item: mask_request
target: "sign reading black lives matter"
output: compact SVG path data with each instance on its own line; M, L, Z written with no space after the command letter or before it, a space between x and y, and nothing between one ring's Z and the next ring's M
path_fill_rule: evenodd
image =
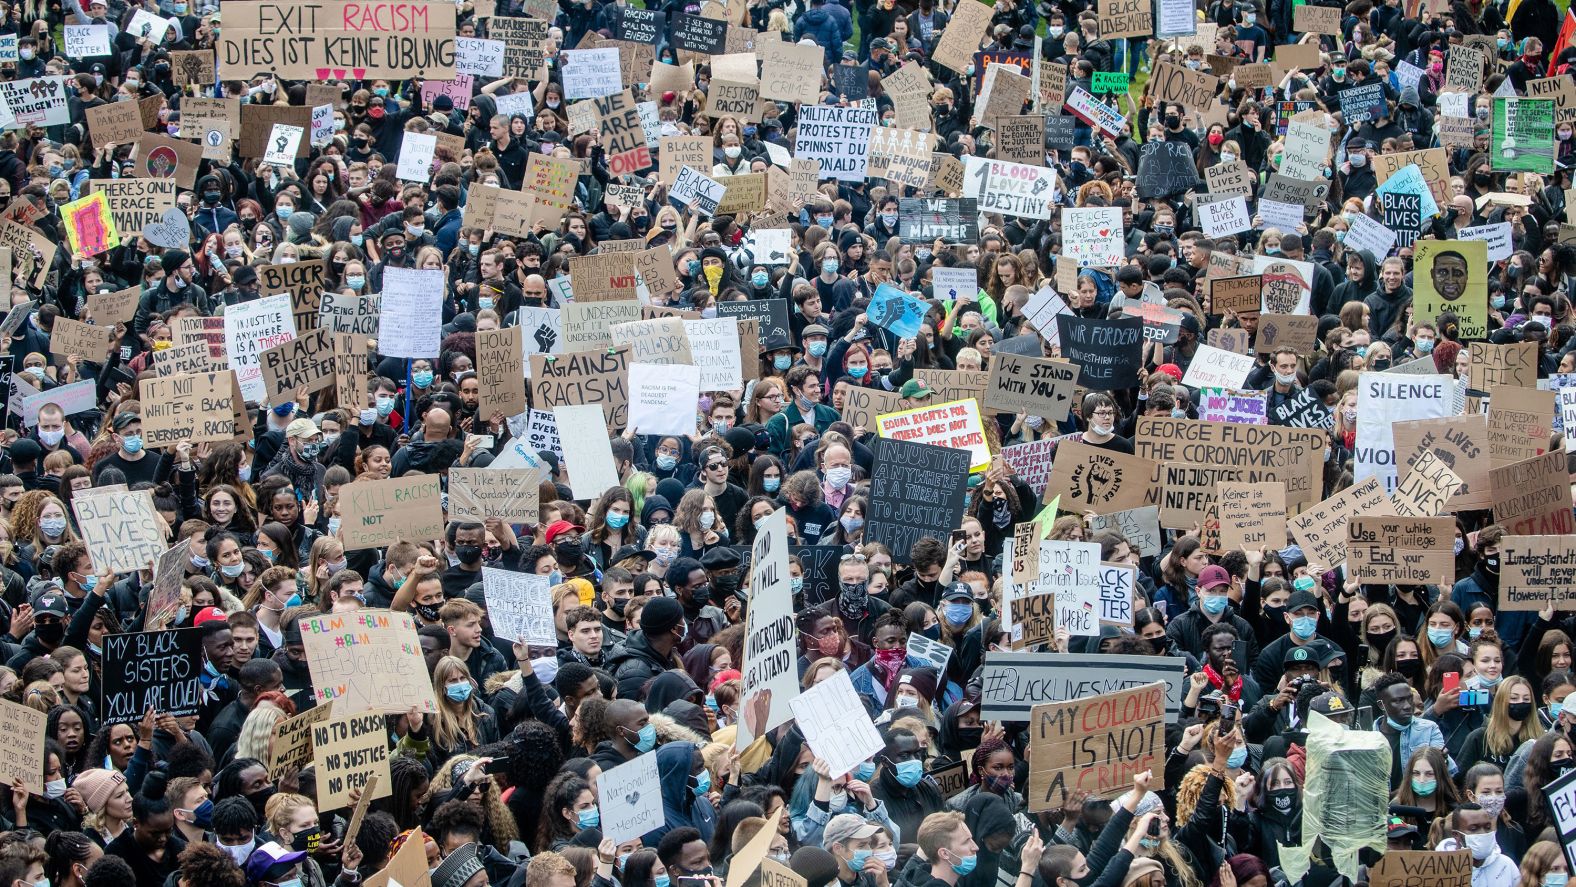
M976 198L900 198L899 203L899 234L901 242L913 244L930 244L939 239L946 243L969 243L978 240L978 202Z
M907 563L912 545L922 537L945 538L962 518L970 464L970 451L888 438L878 438L875 443L875 458L866 531L867 539L885 544L898 562Z
M1119 390L1136 386L1142 362L1143 334L1143 320L1135 316L1111 320L1089 319L1063 314L1056 317L1063 357L1079 365L1080 369L1078 384L1092 390L1104 391Z
M179 717L197 714L202 700L199 678L202 670L203 652L200 629L192 628L104 635L103 641L103 676L101 716L106 724L126 723L140 720L148 710Z

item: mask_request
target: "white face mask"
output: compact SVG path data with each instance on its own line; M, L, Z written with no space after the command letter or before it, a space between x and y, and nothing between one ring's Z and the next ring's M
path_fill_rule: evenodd
M44 784L44 797L52 799L63 797L67 790L67 781L63 779L48 781Z
M243 865L255 847L256 842L255 837L244 844L238 845L227 845L223 843L219 843L219 847L223 850L235 861L237 865Z
M1490 857L1497 847L1496 836L1493 832L1486 834L1464 835L1465 848L1469 850L1474 860L1483 861Z

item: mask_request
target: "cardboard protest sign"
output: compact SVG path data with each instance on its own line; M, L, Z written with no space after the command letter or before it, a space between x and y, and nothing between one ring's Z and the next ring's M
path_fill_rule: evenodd
M362 887L431 887L430 871L427 867L427 857L424 848L428 839L419 827L411 832L399 849L389 860L385 868L363 880ZM370 781L382 783L387 781L375 776Z
M333 386L334 366L331 335L323 330L317 329L263 351L258 356L267 398L272 402L279 402L282 397L291 396L298 391L314 392Z
M819 163L819 177L856 181L865 180L871 131L878 122L876 112L858 107L837 107L821 105L806 105L801 108L794 151L794 157L812 159Z
M19 782L25 786L30 794L44 796L46 714L34 708L7 700L0 700L0 777L9 785Z
M1347 523L1347 570L1352 577L1367 582L1415 585L1452 583L1455 575L1452 547L1455 531L1455 520L1452 516L1419 518L1354 516Z
M1355 515L1389 515L1393 509L1378 478L1371 478L1328 498L1289 520L1288 524L1293 536L1310 561L1328 568L1344 563L1347 557L1348 520Z
M311 727L315 776L318 789L317 804L322 811L341 809L349 804L351 789L367 789L371 780L376 779L375 791L380 790L386 796L391 793L391 781L389 770L389 735L382 715L378 713L364 713L345 716L336 716Z
M1156 466L1151 460L1075 441L1066 441L1058 448L1054 464L1043 497L1046 501L1061 495L1064 505L1077 512L1091 511L1102 513L1140 507L1146 504Z
M231 441L237 432L234 416L237 406L233 400L234 377L232 371L227 371L163 375L158 378L143 378L140 383L140 401L144 445L149 448L173 446L184 440L194 443ZM202 359L206 362L206 351L202 348Z
M1159 523L1158 506L1151 505L1138 508L1098 515L1090 519L1090 528L1092 532L1109 529L1121 533L1142 557L1157 556L1161 548L1161 534Z
M265 762L270 776L276 778L289 771L299 771L312 762L313 750L311 727L326 720L333 714L334 704L330 703L315 706L299 714L278 722L274 727L269 760Z
M985 409L1016 413L1020 412L1040 416L1053 422L1062 422L1070 410L1073 394L1077 386L1078 366L1065 361L1029 357L1007 353L997 352L993 356L984 402Z
M140 112L136 104L132 102L112 102L85 109L85 115L90 134L96 147L136 143L144 133Z
M1137 455L1158 462L1213 466L1241 469L1249 476L1226 479L1250 482L1281 481L1287 485L1287 507L1293 513L1314 502L1322 485L1321 473L1327 436L1322 430L1209 422L1165 417L1140 416L1134 441Z
M1120 37L1151 37L1154 32L1152 4L1140 0L1099 0L1100 38L1105 39Z
M1028 792L1030 812L1059 809L1068 795L1081 791L1098 798L1116 797L1131 787L1133 774L1147 770L1163 778L1165 749L1166 683L1156 682L1141 687L1061 702L1034 705L1030 720L1030 768Z
M168 547L165 541L165 523L154 507L151 489L132 492L107 492L72 496L72 504L78 526L95 569L119 574L148 569Z
M540 472L534 468L520 469L493 468L479 469L453 467L449 472L449 519L482 522L491 518L498 518L510 523L528 523L538 518Z
M203 649L200 629L189 628L103 635L101 720L105 725L137 722L150 710L179 717L198 714L203 694L199 679L203 666Z
M415 706L425 713L436 712L436 703L411 614L384 610L362 610L351 612L308 616L299 621L316 703L321 706L333 700L336 715L346 716L367 712L403 714Z
M1252 356L1236 353L1200 344L1182 383L1187 386L1198 388L1216 388L1237 389L1243 387L1248 375L1254 369L1256 362Z
M621 430L627 425L629 400L628 385L629 348L625 347L608 350L569 352L553 355L534 354L530 356L533 403L539 409L585 404L596 404L602 407L609 430Z
M1571 601L1576 599L1576 539L1554 535L1532 536L1506 535L1500 542L1501 576L1499 594L1499 611L1537 611L1551 606L1557 609L1567 609Z
M819 46L769 40L760 42L758 49L762 62L760 98L811 104L817 101L823 73L825 53ZM690 88L687 82L683 88Z
M1576 532L1570 500L1570 483L1565 453L1560 449L1507 465L1490 468L1489 477L1495 522L1514 535L1555 535Z
M516 416L527 408L523 335L523 329L517 326L476 332L477 378L479 383L478 416L492 416L496 411L505 416Z
M1548 450L1556 406L1557 392L1511 386L1503 386L1493 392L1487 416L1488 448L1491 465L1497 466L1540 455Z
M1281 483L1249 483L1225 482L1218 485L1216 503L1219 510L1221 546L1224 550L1231 551L1242 549L1255 550L1266 547L1278 549L1286 545L1286 529L1285 485Z
M392 2L355 3L344 0L320 0L310 5L274 13L259 7L227 8L222 35L218 39L218 60L228 75L247 78L258 72L272 72L278 77L307 81L385 79L403 79L417 72L430 79L452 79L456 73L456 10L441 4L404 4Z
M413 474L402 477L379 480L360 480L345 485L340 489L341 535L347 550L385 547L403 539L415 541L435 539L442 535L444 527L437 475Z
M1091 390L1101 391L1118 390L1136 386L1142 362L1143 334L1143 321L1136 317L1105 320L1062 314L1055 317L1064 358L1078 365L1080 369L1078 384Z
M1487 445L1486 416L1479 414L1397 423L1393 430L1398 469L1403 474L1416 468L1425 454L1432 454L1460 479L1461 485L1446 503L1445 510L1453 511L1490 508L1489 460L1484 457Z
M1531 80L1526 83L1526 93L1528 98L1551 98L1556 102L1555 111L1556 123L1569 123L1576 122L1576 82L1566 77L1552 77Z
M1318 318L1305 315L1262 313L1259 318L1258 335L1255 341L1255 352L1259 354L1271 354L1276 348L1287 347L1304 354L1312 351L1317 334Z
M62 357L74 355L80 360L100 362L107 356L113 333L113 327L83 323L62 316L56 318L50 332L50 353Z
M183 212L176 210L174 216L167 215L175 208L177 185L170 179L124 178L112 180L90 180L92 191L104 193L117 231L124 237L132 237L140 232L156 245L172 248L183 248L189 243L190 227Z
M958 4L933 53L932 61L961 74L965 74L992 18L993 12L992 7L974 0Z
M1369 887L1410 887L1425 883L1434 887L1470 887L1474 868L1471 853L1466 849L1451 851L1430 850L1422 851L1388 850L1369 870Z
M1431 450L1422 450L1408 472L1403 475L1392 497L1392 502L1397 515L1405 517L1434 517L1442 513L1451 497L1463 487L1463 481Z
M875 388L858 387L849 390L845 396L842 418L856 428L872 429L876 427L876 417L882 414L896 412L902 407L902 397L896 392L890 392Z
M134 286L122 290L105 293L89 293L87 297L88 313L96 324L107 326L122 323L130 323L134 317L140 295L140 287Z
M1165 683L1163 711L1168 723L1175 723L1180 716L1183 694L1185 659L1176 657L1111 654L1093 658L1080 654L1034 653L993 653L988 657L981 673L981 718L1035 723L1032 713L1034 706L1044 703L1082 700L1087 703L1092 695L1108 694L1145 686L1161 680ZM1132 787L1130 772L1127 776L1127 788Z
M922 537L944 538L961 519L970 461L969 451L882 436L875 441L875 462L872 474L866 532L868 539L886 544L897 562L907 562L913 543Z
M488 616L496 636L527 645L554 646L557 641L550 583L547 576L523 573L484 566L482 572Z
M1469 342L1469 369L1466 393L1466 414L1480 413L1483 401L1489 400L1492 391L1498 388L1512 386L1527 388L1536 388L1539 345L1531 341L1502 345L1480 342Z
M964 196L975 198L981 212L997 212L1022 218L1049 219L1056 206L1051 196L1056 189L1057 177L1054 170L1041 166L990 160L969 155L964 158Z

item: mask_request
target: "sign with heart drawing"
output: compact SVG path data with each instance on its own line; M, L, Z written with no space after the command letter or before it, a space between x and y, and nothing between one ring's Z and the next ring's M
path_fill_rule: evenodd
M656 752L651 750L625 763L604 771L599 782L601 828L604 836L619 844L646 834L663 824L663 811Z
M1125 261L1124 232L1121 209L1117 207L1089 207L1085 208L1063 208L1062 219L1064 255L1075 260L1080 267L1109 267L1122 265Z
M186 249L190 240L191 231L189 222L182 210L177 207L166 210L158 220L144 226L142 236L154 246L169 249Z

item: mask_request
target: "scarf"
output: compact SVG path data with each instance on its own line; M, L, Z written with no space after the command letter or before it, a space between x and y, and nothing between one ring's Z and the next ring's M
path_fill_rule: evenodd
M1203 667L1203 671L1213 687L1220 689L1224 689L1229 699L1234 702L1240 701L1243 685L1243 680L1240 676L1228 687L1223 676L1206 663Z

